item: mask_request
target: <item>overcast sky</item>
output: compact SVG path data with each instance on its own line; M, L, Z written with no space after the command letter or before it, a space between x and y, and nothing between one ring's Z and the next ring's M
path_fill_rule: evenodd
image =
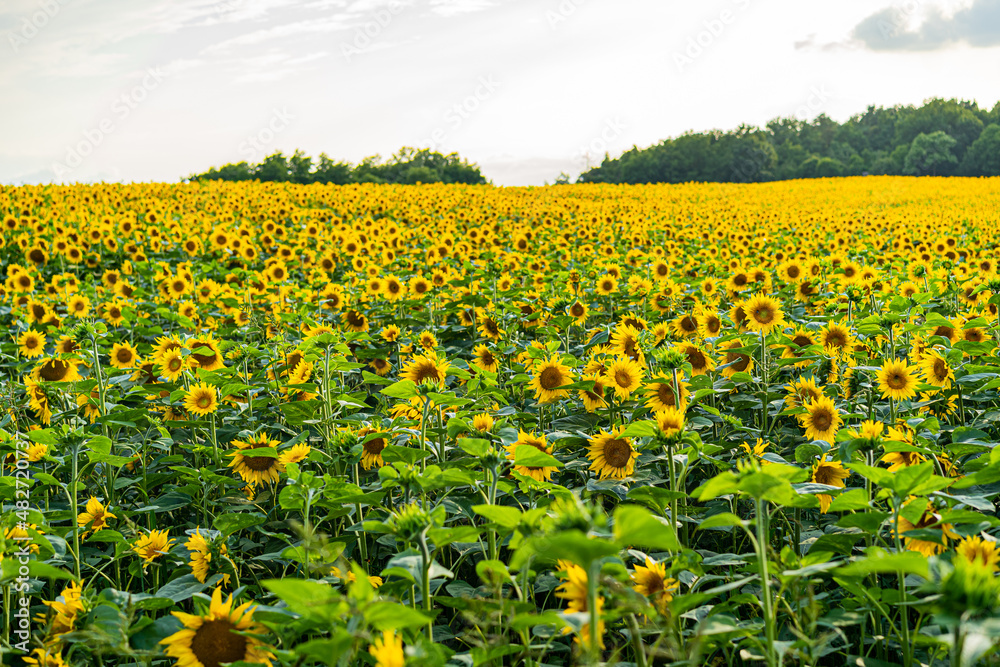
M354 162L374 153L388 156L405 145L457 152L480 165L486 177L499 185L543 184L565 171L574 176L608 152L612 155L691 130L730 129L744 122L759 125L776 116L812 118L823 112L840 121L870 105L917 104L929 97L959 97L992 108L1000 95L1000 0L698 0L1 0L0 11L0 183L97 181L171 181L226 162L257 161L272 151L319 153Z

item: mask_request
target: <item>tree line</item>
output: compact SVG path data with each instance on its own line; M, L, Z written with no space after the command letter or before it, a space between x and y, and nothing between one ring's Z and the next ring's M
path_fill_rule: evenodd
M279 151L267 156L259 163L240 162L212 168L203 173L189 176L187 181L219 180L230 181L247 181L252 180L306 184L316 183L331 184L370 183L409 184L422 183L451 183L482 184L487 182L477 165L471 164L454 153L446 155L427 149L405 147L385 161L378 155L366 158L356 165L341 161L335 161L322 152L316 161L298 149L289 158Z
M577 181L614 183L747 182L871 174L960 176L1000 176L1000 101L990 110L979 108L975 101L933 98L919 106L870 107L841 124L823 114L808 122L793 117L773 119L762 128L745 125L731 131L689 132L643 149L635 147L615 159L605 156L601 164L582 173Z

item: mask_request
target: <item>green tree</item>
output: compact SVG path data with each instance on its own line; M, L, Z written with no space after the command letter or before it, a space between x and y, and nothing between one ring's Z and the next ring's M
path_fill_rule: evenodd
M921 133L914 138L910 148L906 155L904 166L905 173L917 175L937 175L940 171L957 163L957 159L952 151L956 144L956 140L942 130L927 134Z
M969 175L1000 176L1000 124L994 124L987 126L976 140L971 145L965 155L962 165L962 173Z

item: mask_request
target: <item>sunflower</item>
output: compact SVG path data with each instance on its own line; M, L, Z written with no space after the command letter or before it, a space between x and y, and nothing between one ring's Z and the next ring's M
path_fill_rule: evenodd
M593 389L579 391L578 396L582 401L587 412L593 413L599 409L607 407L607 402L606 398L607 392L607 388L603 380L600 375L589 374L583 377L583 381L594 381Z
M46 334L30 330L26 330L17 338L18 350L21 355L27 358L35 358L43 355L46 342Z
M912 367L905 360L895 359L885 362L877 372L879 387L883 398L891 398L895 400L900 400L914 397L916 393L916 387L917 381Z
M586 305L578 301L574 301L566 310L567 314L574 318L574 322L578 325L584 325L586 322L588 314L588 309Z
M202 382L194 385L185 393L183 402L185 409L197 415L204 416L215 412L218 408L219 404L217 391L215 387Z
M641 385L644 374L642 366L637 362L627 357L618 357L609 366L603 377L605 384L614 391L619 400L624 400Z
M420 334L417 341L420 347L427 351L432 350L437 347L438 343L437 339L434 334L428 331L420 332Z
M573 379L569 367L562 364L559 355L554 354L548 360L538 362L535 369L535 373L528 386L534 391L536 400L540 403L550 403L567 396L568 391L559 388L572 383Z
M402 638L396 634L395 630L383 630L382 635L376 638L373 643L369 646L369 652L375 661L375 667L404 667L405 658L403 648Z
M280 453L278 458L280 463L286 466L291 463L299 463L307 458L311 451L311 447L303 443L298 443Z
M514 462L516 457L516 450L518 446L531 446L546 454L552 454L551 447L547 444L545 436L537 436L532 432L519 431L517 441L505 447L507 460ZM547 482L558 469L557 467L549 467L525 466L514 464L514 471L520 474L541 482Z
M279 443L262 432L244 440L235 440L231 442L238 450L228 455L233 459L228 465L249 485L254 487L263 483L273 484L279 481L281 473L285 471L285 466L277 456L267 454L257 455L245 455L242 451L262 449L276 449Z
M504 332L499 326L494 318L484 313L479 315L479 321L478 330L483 336L493 341L498 340Z
M849 353L853 348L854 342L854 338L849 328L839 323L831 322L820 332L819 343L826 349L831 356L836 356Z
M639 346L639 330L635 327L626 323L618 324L616 331L611 335L610 342L611 348L619 355L624 356L636 361L640 364L644 364L644 355Z
M920 368L927 383L943 389L948 389L954 379L954 373L947 361L940 353L935 350L927 350L924 354L923 358L920 363Z
M214 590L209 608L204 615L195 615L182 612L170 612L183 623L184 628L161 641L167 655L176 659L178 667L218 667L222 663L245 662L270 666L274 656L257 636L266 633L265 628L253 621L254 609L250 601L234 609L232 595L223 603L222 590L219 586Z
M981 565L994 572L1000 569L1000 552L994 539L984 539L978 536L967 536L958 543L955 548L957 554L969 562Z
M785 321L784 313L778 301L771 297L758 292L746 300L742 306L747 318L746 325L748 330L766 335L777 329L783 328Z
M212 335L195 337L187 341L186 346L190 351L190 362L192 368L208 371L214 371L224 368L224 358L219 344ZM165 349L169 349L169 343L165 343Z
M790 383L787 388L787 395L785 399L786 406L791 409L797 408L805 405L823 396L823 390L816 384L816 380L813 376L808 377L800 376L799 379Z
M714 338L720 335L722 324L722 320L716 312L709 310L703 310L696 315L696 319L698 324L698 335L705 339Z
M200 532L200 528L196 530L184 544L190 553L189 565L192 569L193 576L201 583L205 583L207 578L211 561L213 557L213 550L212 546ZM223 542L218 550L220 556L225 557L227 554L227 546Z
M893 452L888 452L881 457L880 461L891 464L888 468L889 472L894 472L902 468L914 466L926 461L926 457L915 451L895 451ZM895 439L892 435L892 429L890 429L889 439Z
M439 359L433 351L425 355L416 355L404 366L400 374L401 378L410 380L417 384L421 384L425 382L431 382L443 387L449 365L447 360Z
M646 405L649 409L655 412L671 409L677 409L682 412L686 410L688 395L689 394L686 383L680 380L678 382L680 397L679 405L677 399L672 382L658 382L649 384L645 389Z
M692 315L682 314L676 318L671 322L671 326L676 336L682 339L694 337L698 332L698 322Z
M386 359L379 357L369 360L369 366L374 370L375 374L381 377L387 376L392 369L392 364Z
M797 359L805 355L805 349L817 343L812 333L806 329L799 328L790 336L790 344L785 346L781 355L783 359ZM793 364L793 367L799 368L807 366L812 362L809 360L806 360Z
M126 341L126 342L114 344L110 354L110 362L113 367L120 369L127 369L137 367L139 357L136 348Z
M29 400L29 406L36 414L39 420L44 424L49 424L51 420L51 412L48 398L42 385L29 376L24 377L25 392Z
M589 619L589 588L587 572L580 566L560 559L558 566L560 571L559 578L566 580L556 590L556 597L567 601L567 612L574 613L587 613ZM599 618L597 631L600 648L604 648L604 639L605 623L602 619L604 600L603 596L598 596L595 604L598 620ZM591 640L591 629L589 622L582 625L577 641L584 645L589 647ZM571 630L567 627L563 632L567 633Z
M802 427L806 429L805 435L812 440L821 440L831 443L842 421L841 417L834 404L833 400L824 395L805 404L807 412L798 416Z
M645 566L636 566L631 576L634 583L633 589L639 594L647 598L652 598L651 602L660 614L667 614L667 604L673 599L673 593L679 589L679 581L666 577L666 566L662 563L657 563L647 556L645 560Z
M61 647L57 647L50 648L35 648L29 656L22 657L23 664L32 665L38 667L67 667L61 654Z
M499 367L499 361L493 352L485 344L481 344L475 347L474 352L475 357L472 362L476 366L481 369L492 373L496 373Z
M389 275L384 281L382 287L382 293L389 301L397 301L405 297L406 293L406 288L404 284L399 278L394 275Z
M79 527L83 528L89 525L95 533L107 527L107 520L117 518L114 514L108 512L104 506L95 496L91 496L85 507L85 511L77 515L77 523Z
M157 558L167 553L176 540L170 539L168 530L153 530L147 534L141 535L137 541L132 545L134 550L143 560L147 564L152 562Z
M89 314L91 306L90 301L88 298L82 295L73 295L67 302L67 311L69 315L79 318L84 318Z
M472 425L474 430L478 431L480 433L488 433L493 430L495 422L493 417L486 413L481 413L474 416Z
M177 381L181 376L186 366L182 355L180 349L175 349L167 352L159 357L159 370L161 375L171 382Z
M952 525L940 523L940 516L935 513L932 505L924 500L915 500L911 502L927 502L927 508L915 525L900 512L897 522L897 530L902 539L907 550L916 551L928 557L945 552L949 540L956 540L960 537L952 531ZM923 538L909 538L905 536L908 531L934 529L942 531L939 541L934 541Z
M362 446L361 465L366 471L374 467L382 467L384 463L381 453L388 444L384 437L380 435L374 436L372 435L378 432L370 427L363 427L355 434L363 441Z
M598 472L601 480L609 478L621 480L633 474L638 453L634 449L630 440L621 436L625 429L625 425L608 432L603 431L589 440L588 457L591 461L590 470Z
M378 334L387 342L396 342L399 338L401 334L401 330L398 326L393 324L394 325L388 325Z
M698 345L691 343L682 342L677 344L675 348L684 353L692 368L692 376L704 375L712 371L716 368L716 363L712 357L703 349Z
M369 327L369 321L365 315L354 309L349 309L341 315L341 320L347 330L351 332L359 333L368 331Z
M721 370L724 376L731 378L738 372L752 373L755 365L755 361L752 355L743 349L747 346L741 339L735 339L722 344L719 349L725 352L725 356Z
M76 362L72 360L63 360L48 358L41 360L32 372L32 379L36 382L44 381L49 382L74 382L82 379L78 371L78 366Z
M813 466L811 481L814 483L842 488L846 487L844 481L850 474L839 461L826 461L826 454L823 454L817 463ZM821 513L826 513L831 505L833 498L827 494L818 494L818 498L821 506Z
M596 290L599 295L606 296L615 293L618 289L618 281L613 275L605 275L597 280L596 285Z
M755 444L751 446L750 444L744 441L740 446L750 458L758 461L763 465L769 465L771 462L767 460L763 459L763 454L770 443L765 442L762 438L757 438Z

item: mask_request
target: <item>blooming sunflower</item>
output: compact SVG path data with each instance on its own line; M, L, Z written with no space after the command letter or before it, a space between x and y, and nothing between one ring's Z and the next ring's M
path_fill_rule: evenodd
M97 532L107 527L107 520L117 518L113 513L108 512L104 506L95 496L91 496L86 504L84 512L77 515L77 525L82 528L90 525L93 532Z
M958 543L955 548L957 554L971 563L977 563L995 572L1000 568L1000 552L994 539L984 539L979 536L967 536Z
M598 472L601 480L608 478L621 480L633 474L638 453L633 448L630 439L621 436L625 429L625 425L608 432L603 431L589 440L588 457L591 461L590 470Z
M682 431L685 425L685 416L684 412L673 407L669 407L658 411L654 415L658 430L663 437L669 438Z
M954 373L947 361L940 353L935 350L926 350L919 365L925 380L927 383L943 389L949 388L954 378Z
M384 464L381 454L387 444L386 439L380 435L372 436L378 432L370 427L363 427L357 432L357 436L363 440L362 449L361 465L366 471L376 466L381 468Z
M127 369L137 367L139 357L138 352L135 347L126 341L122 343L117 343L113 345L110 355L110 362L112 366L118 369Z
M639 329L626 323L621 323L617 328L610 338L610 345L616 354L627 357L640 364L644 364L644 355L639 346Z
M507 459L511 462L515 461L516 447L526 445L531 446L547 454L552 454L551 447L547 444L545 436L537 436L533 433L519 431L518 438L515 442L505 447ZM553 473L557 471L557 467L543 466L545 467L515 465L514 470L518 473L539 481L548 481Z
M473 364L481 369L492 373L496 373L499 367L499 361L493 352L484 344L475 346Z
M813 333L805 329L799 328L790 337L790 344L785 346L782 352L782 359L796 359L805 356L805 349L816 344ZM792 365L797 368L808 366L811 361L807 359Z
M640 386L644 375L643 367L637 362L627 357L618 357L612 362L603 376L603 380L609 388L613 389L619 400L627 399L630 394Z
M796 408L807 404L823 396L822 389L816 384L816 380L813 376L808 377L800 376L799 379L790 383L787 388L787 395L785 399L785 403L788 408Z
M634 583L634 589L638 594L651 599L653 606L662 614L666 613L668 604L673 598L673 593L679 589L679 581L666 577L666 566L662 563L657 563L647 556L645 560L645 566L636 566L631 576Z
M213 336L209 335L190 339L186 344L187 348L191 351L190 360L192 368L208 371L213 371L218 370L224 367L224 358L219 343L215 340Z
M566 310L567 314L574 318L574 323L581 326L585 324L588 316L588 309L585 303L578 301L574 301Z
M214 590L209 608L204 615L195 615L182 612L170 612L183 623L184 628L161 641L167 655L176 659L178 667L217 667L221 664L240 661L271 666L274 656L258 637L267 630L253 621L254 609L250 601L234 609L231 595L223 603L221 586Z
M716 366L715 362L707 352L699 346L693 343L682 342L677 344L676 348L684 353L692 368L691 372L692 376L704 375L714 370Z
M814 483L842 488L846 487L844 481L851 473L844 468L840 461L826 461L826 454L823 454L817 463L813 466L811 481ZM818 498L821 506L821 513L826 513L831 505L833 498L828 494L818 494Z
M142 558L145 563L150 563L161 556L166 554L174 543L174 539L169 538L169 530L152 530L147 534L141 535L133 545L133 550Z
M746 326L748 330L766 335L777 329L779 330L785 325L785 317L780 305L776 299L758 292L746 300L743 305L743 309L746 315Z
M228 465L249 485L256 486L262 483L275 484L280 479L280 475L285 469L285 464L281 462L278 456L270 455L244 455L243 450L269 449L276 449L279 442L263 433L259 433L244 440L235 440L231 443L239 450L228 455L233 459Z
M18 350L21 355L27 358L35 358L43 355L46 342L46 334L30 330L26 330L17 338Z
M655 382L648 385L645 389L646 405L650 410L657 412L669 409L677 409L683 412L686 410L688 395L687 384L683 381L678 382L680 397L680 401L677 400L672 382Z
M426 381L434 383L440 386L444 384L449 364L447 360L439 359L433 351L423 355L415 355L403 368L399 376L405 379L410 380L417 384L421 384Z
M928 502L927 508L915 524L905 517L901 512L898 517L897 526L898 533L903 539L904 545L908 550L916 551L928 557L945 552L949 540L956 540L960 538L953 530L950 524L940 523L940 516L934 512L933 506ZM910 530L936 529L941 531L940 541L934 541L923 538L909 538L905 536ZM915 500L914 502L927 502L922 500Z
M562 364L559 355L554 354L548 360L539 362L536 367L534 375L528 386L534 391L536 400L540 403L550 403L566 396L569 391L559 388L572 383L573 379L569 367Z
M837 356L849 353L853 348L854 338L849 328L839 323L831 322L820 332L819 342L828 352L832 356Z
M583 402L586 410L591 413L607 406L607 402L606 398L607 392L607 388L601 376L597 375L586 375L582 379L586 381L594 381L593 389L579 391L578 396Z
M174 349L164 353L159 358L158 366L161 375L171 382L177 381L181 376L186 367L186 365L180 349Z
M740 446L749 457L758 461L763 465L769 465L771 462L762 458L766 448L771 444L766 442L761 438L757 438L755 444L751 446L750 444L744 441Z
M78 366L76 362L72 360L63 360L50 358L46 358L41 360L32 372L32 379L36 382L44 381L51 382L74 382L82 379L78 371Z
M807 412L798 416L800 423L806 430L806 437L815 440L823 440L831 443L842 421L841 417L832 399L824 395L804 405Z
M722 344L719 349L726 353L721 370L724 376L732 378L738 372L752 373L755 364L755 361L751 354L743 349L747 346L741 339L735 339Z
M219 404L217 391L215 387L202 382L194 385L185 393L184 400L184 406L188 411L198 415L204 416L215 412L218 408Z
M556 596L567 601L567 611L571 613L580 613L589 612L589 596L588 575L581 566L560 559L558 563L560 578L566 580L556 590ZM591 640L591 625L587 623L582 626L577 640L582 644L589 647ZM604 648L604 638L605 622L599 619L597 632L599 647ZM598 619L602 618L604 600L603 596L598 596L595 604ZM566 628L563 632L568 633L570 628Z
M900 400L914 397L916 393L916 387L917 381L912 368L905 360L895 359L884 362L877 374L879 388L883 398L891 398L895 400Z

